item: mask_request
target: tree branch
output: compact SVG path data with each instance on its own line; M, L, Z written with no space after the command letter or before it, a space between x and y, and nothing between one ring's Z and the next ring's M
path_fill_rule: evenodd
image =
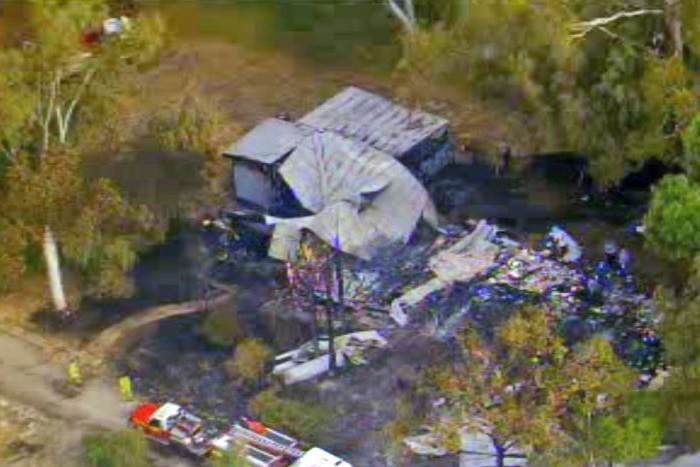
M399 20L403 25L409 33L414 33L416 29L415 22L411 20L409 13L404 12L394 0L386 0L386 4L392 12ZM410 7L412 10L412 2Z
M4 145L0 145L0 150L1 148L2 152L7 160L12 161L14 160L17 150L13 148L9 147L9 148Z
M64 132L61 136L61 143L65 145L65 141L67 134L68 128L75 108L77 104L80 100L83 94L89 83L94 75L94 69L90 69L85 76L81 85L76 94L76 95L69 105L65 115L65 119L63 127Z
M42 123L43 133L43 146L42 150L45 152L48 148L49 144L50 128L51 121L53 113L53 107L56 99L57 89L57 85L60 79L60 73L52 80L49 86L49 99L45 113Z
M64 121L62 112L62 108L61 104L58 104L55 109L55 112L58 126L59 136L59 142L62 146L64 143L64 137L65 133L64 126Z
M663 10L653 9L644 9L640 10L619 12L609 17L597 18L592 20L576 23L571 26L573 39L577 39L585 37L586 34L597 28L601 28L609 24L624 18L628 18L646 15L660 15L664 13Z

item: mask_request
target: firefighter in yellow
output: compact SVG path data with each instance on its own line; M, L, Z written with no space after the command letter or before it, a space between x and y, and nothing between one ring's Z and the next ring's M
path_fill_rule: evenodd
M83 382L82 377L81 367L80 366L79 360L76 356L69 364L67 370L68 381L71 385L76 386L82 386Z
M120 378L119 381L120 392L122 401L127 402L134 400L133 399L132 379L129 376L125 375Z

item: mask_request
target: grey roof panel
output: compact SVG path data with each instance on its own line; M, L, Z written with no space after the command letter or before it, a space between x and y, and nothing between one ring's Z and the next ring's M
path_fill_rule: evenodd
M306 135L310 134L313 130L301 125L273 118L265 120L248 132L225 151L224 155L231 157L239 157L267 164L271 164L276 162L293 150Z
M437 223L437 215L426 190L405 167L393 157L359 142L343 137L332 131L323 131L303 139L293 153L282 164L280 173L302 205L315 214L307 217L290 219L268 219L268 222L277 224L270 247L269 254L277 259L288 260L294 257L299 237L297 233L300 229L309 229L330 245L337 244L340 249L361 258L368 259L389 243L400 241L406 242L413 231L419 219L423 218L433 225Z
M307 125L336 132L346 137L370 143L374 148L398 157L404 154L421 141L447 125L447 120L418 110L409 110L382 97L355 87L348 87L302 118L300 122Z

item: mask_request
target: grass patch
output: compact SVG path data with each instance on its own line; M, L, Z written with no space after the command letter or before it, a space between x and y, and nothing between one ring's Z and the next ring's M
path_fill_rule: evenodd
M280 396L275 390L269 389L262 392L248 402L249 412L264 423L274 428L288 433L301 439L306 442L312 443L321 437L323 432L329 426L334 413L331 409L315 403L298 401Z
M150 467L151 463L148 457L148 445L143 435L133 430L124 430L117 432L103 432L86 434L82 439L83 451L83 458L87 466L94 467Z

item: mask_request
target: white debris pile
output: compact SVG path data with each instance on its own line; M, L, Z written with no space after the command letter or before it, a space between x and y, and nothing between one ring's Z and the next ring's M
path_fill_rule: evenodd
M461 445L459 451L460 466L478 466L497 465L498 454L491 438L482 432L472 427L464 427L461 431ZM404 438L403 442L414 454L427 456L442 457L452 453L445 445L445 438L441 433L429 430L425 433ZM511 446L504 455L506 465L515 467L528 465L524 451L516 446Z
M329 338L319 338L317 342L310 341L295 349L276 356L273 375L281 380L284 384L289 385L315 378L328 371L330 363L329 348ZM377 330L368 330L342 335L334 338L336 361L337 367L343 367L349 364L360 365L368 363L366 357L367 351L372 348L381 349L387 347L388 342Z

